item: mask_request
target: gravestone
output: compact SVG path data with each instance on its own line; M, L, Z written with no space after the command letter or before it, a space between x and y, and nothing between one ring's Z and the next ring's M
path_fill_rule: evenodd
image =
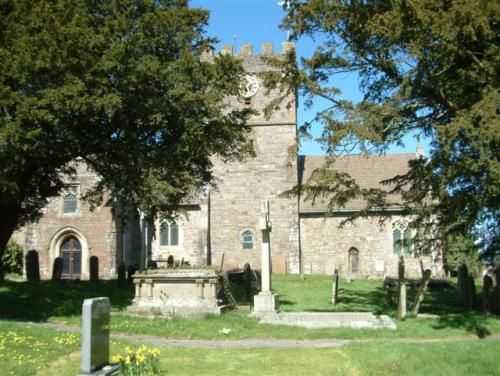
M476 302L476 295L474 278L472 275L468 275L466 282L466 306L467 308L471 308L475 306Z
M51 279L54 281L61 280L62 276L63 266L63 259L60 257L56 257L54 260L53 266L52 277Z
M493 271L489 271L484 275L483 280L483 287L482 291L483 299L483 307L485 312L488 313L492 313L493 307L493 303L492 305L493 299L493 280L492 275L493 277Z
M500 315L500 267L497 267L495 271L495 277L496 285L494 291L494 299L493 297L494 305L494 309L496 313Z
M97 256L91 256L89 261L90 267L90 280L93 281L97 281L99 278L99 261Z
M28 251L25 258L26 272L28 281L33 282L41 281L40 280L39 259L38 252L35 250L31 250L29 251Z
M338 296L338 287L339 277L338 270L335 269L334 276L333 274L332 293L332 304L335 305L336 305Z
M127 283L126 278L126 268L124 263L122 261L119 266L117 272L118 275L117 280L118 287L122 287L126 286Z
M243 287L246 301L251 301L251 285L253 277L252 272L252 270L249 263L245 263L243 271Z
M110 313L110 302L108 297L100 297L99 298L85 299L82 308L82 339L81 362L81 375L109 375L116 371L118 366L109 366L109 335Z
M466 306L467 304L467 294L468 274L468 270L466 265L462 264L458 269L457 280L457 287L459 296L459 300L462 306Z

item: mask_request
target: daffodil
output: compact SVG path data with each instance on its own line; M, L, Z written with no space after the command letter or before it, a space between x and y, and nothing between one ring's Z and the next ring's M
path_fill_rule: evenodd
M125 359L124 363L127 367L128 366L131 364L131 359L129 355L127 355L127 357Z
M113 363L117 363L121 361L122 357L120 354L115 354L117 355L112 356L111 361Z

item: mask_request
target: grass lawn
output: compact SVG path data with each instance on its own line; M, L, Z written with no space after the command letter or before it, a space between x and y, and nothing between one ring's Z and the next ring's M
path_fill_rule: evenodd
M498 361L498 341L486 340L470 342L457 342L414 344L397 343L389 340L378 340L368 343L355 343L335 348L283 349L197 349L160 347L160 362L162 374L171 375L308 375L467 375L500 375L500 365ZM0 321L0 375L11 375L64 376L77 374L80 367L79 336L54 330L16 322ZM124 353L125 346L138 347L123 341L111 341L111 354Z
M485 316L480 310L465 311L457 305L457 292L454 285L447 290L430 291L424 301L421 312L436 314L441 317L433 319L423 319L409 318L403 322L397 322L398 330L340 329L319 329L313 330L280 326L262 325L255 320L248 317L248 304L243 301L241 289L234 285L234 294L243 309L235 312L228 312L219 317L209 317L193 320L177 318L171 320L140 318L128 316L122 312L131 302L133 295L133 287L118 289L115 281L83 282L55 282L45 281L40 283L10 282L0 285L0 320L4 319L30 321L53 321L80 326L82 300L90 297L107 296L111 298L113 313L111 321L111 330L115 333L141 334L180 339L222 339L228 337L218 332L223 328L231 328L230 339L253 338L279 338L302 339L329 338L374 338L459 336L473 334L483 338L493 334L500 334L500 317ZM387 305L386 296L380 280L355 280L349 284L341 280L339 292L339 303L335 308L330 304L331 292L331 276L309 276L303 281L296 275L275 275L273 279L273 288L280 296L281 306L284 311L367 311L394 317L396 307ZM408 302L413 301L416 290L408 289Z

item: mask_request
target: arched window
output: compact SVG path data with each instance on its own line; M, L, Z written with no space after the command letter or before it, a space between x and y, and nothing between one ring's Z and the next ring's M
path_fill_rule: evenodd
M408 226L408 222L404 221L398 221L393 224L393 250L395 254L399 256L408 255L412 255L412 243L411 239L412 237L410 228Z
M160 228L160 246L175 246L179 245L179 231L178 224L174 221L172 222L163 222Z
M353 247L354 248L349 249L348 254L348 259L350 270L350 272L354 274L358 273L359 269L359 250Z
M80 278L81 274L81 257L82 249L80 241L74 236L68 236L61 245L60 250L60 256L63 260L63 264L62 277L71 279Z
M248 231L243 232L242 237L242 245L243 249L253 249L253 234L251 231L247 230Z

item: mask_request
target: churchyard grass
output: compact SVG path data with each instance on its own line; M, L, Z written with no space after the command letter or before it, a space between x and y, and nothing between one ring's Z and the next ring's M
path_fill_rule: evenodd
M344 346L332 348L278 349L258 349L176 348L159 346L161 374L176 375L284 375L324 375L328 374L351 375L476 375L500 375L500 365L498 361L498 341L491 340L412 344L396 342L382 339L367 343L352 343ZM77 374L80 366L79 335L59 332L55 330L17 322L0 321L0 375L11 375L64 376ZM111 341L111 354L124 353L126 346L137 347L137 343L130 343L126 341Z
M110 297L112 306L111 332L146 335L180 339L218 339L273 338L305 339L336 338L350 339L363 338L448 337L452 336L475 335L482 337L500 333L500 318L493 316L486 316L479 309L467 312L458 306L457 292L454 284L447 290L430 290L422 307L422 312L439 315L439 318L422 319L412 318L397 323L398 330L342 329L320 329L310 330L299 328L258 324L257 320L248 317L249 310L248 303L243 302L241 289L235 288L235 295L242 307L239 311L226 313L219 317L211 316L193 320L178 318L169 320L132 317L124 313L124 309L130 304L133 297L133 287L118 289L115 281L83 282L48 282L30 283L9 282L0 285L0 319L32 321L52 321L80 327L81 323L81 310L83 298L106 296ZM396 307L387 305L386 297L381 280L354 280L349 284L344 280L340 280L339 295L339 304L334 307L330 304L331 294L331 276L307 276L303 282L297 275L278 275L273 277L273 289L279 293L283 311L365 311L395 316ZM409 288L408 301L412 302L415 291ZM229 335L221 332L223 328L230 329Z

